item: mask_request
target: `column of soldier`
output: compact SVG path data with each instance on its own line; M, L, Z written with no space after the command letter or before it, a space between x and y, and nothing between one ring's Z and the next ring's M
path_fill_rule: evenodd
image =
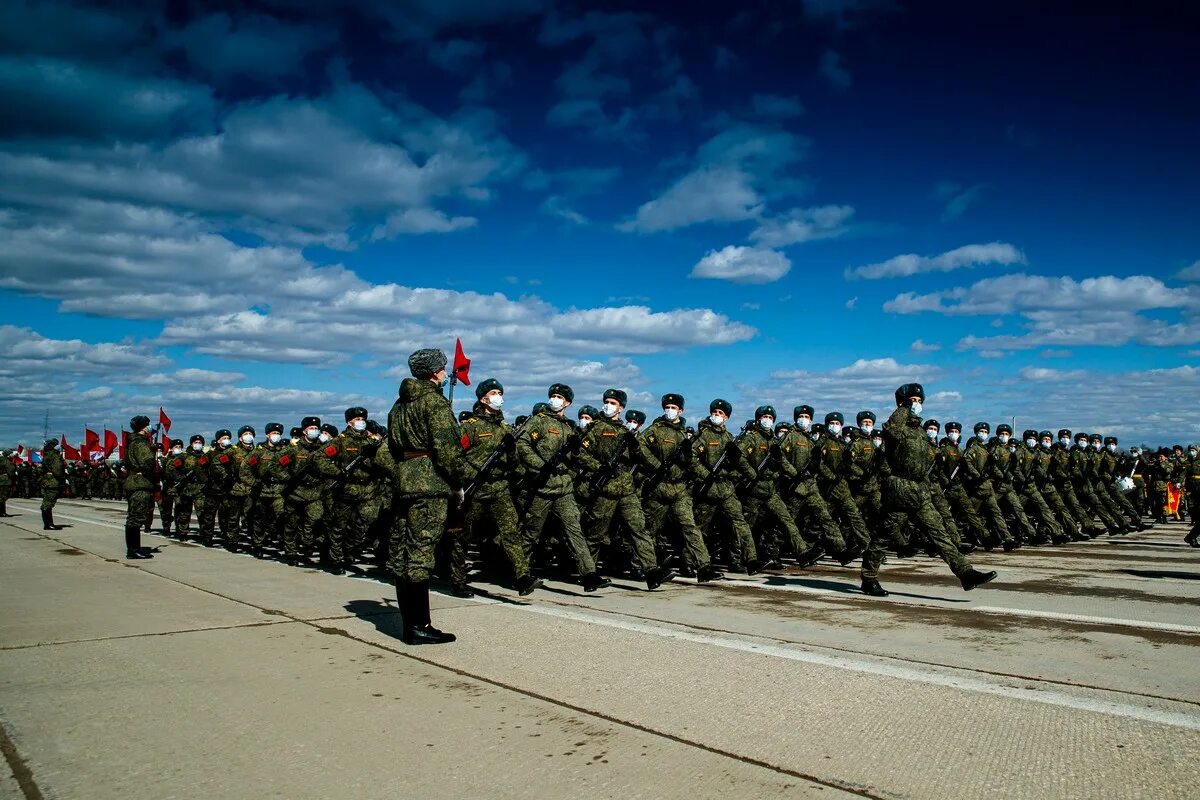
M1164 525L1167 484L1185 485L1187 498L1200 498L1198 448L1122 453L1114 436L1026 429L1018 439L1006 424L977 423L963 448L961 424L921 418L924 388L915 383L896 389L896 409L882 425L870 410L857 413L853 427L835 410L818 423L812 406L794 406L791 423L779 421L772 405L759 406L736 434L731 403L715 398L697 425L688 425L682 395L663 394L657 419L627 408L626 392L605 390L599 407L584 404L573 415L574 391L562 382L548 387L547 400L509 424L503 411L504 387L494 378L477 384L474 408L454 419L445 395L445 356L426 349L409 358L414 377L404 381L385 428L360 407L345 409L343 429L308 415L289 433L277 421L265 425L266 442L258 442L252 425L217 431L210 446L203 436L171 440L151 478L159 487L163 531L182 541L189 539L263 557L272 551L290 565L312 566L312 557L333 574L355 571L365 555L395 574L407 641L421 643L453 640L429 624L427 587L431 573L440 569L455 596L471 596L469 554L488 577L528 595L542 584L536 573L577 580L588 593L609 585L611 576L642 580L651 591L681 573L703 583L724 578L715 564L749 575L782 568L787 560L804 569L826 556L844 566L861 558L861 587L869 595L885 596L877 576L887 548L901 558L924 552L944 559L967 591L997 576L972 568L964 556L974 550L1057 544L1145 529L1144 515ZM65 477L50 440L40 482L46 526ZM72 481L82 497L112 494L113 469L102 464ZM36 479L11 475L7 458L6 480L29 492ZM131 539L126 557L148 558L154 554ZM1200 547L1194 509L1187 543ZM148 436L148 419L130 421Z

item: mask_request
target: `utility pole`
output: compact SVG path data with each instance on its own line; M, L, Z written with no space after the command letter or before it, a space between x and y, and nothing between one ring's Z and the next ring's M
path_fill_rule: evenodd
M43 440L49 438L49 412L48 407L45 412L44 425L43 436Z

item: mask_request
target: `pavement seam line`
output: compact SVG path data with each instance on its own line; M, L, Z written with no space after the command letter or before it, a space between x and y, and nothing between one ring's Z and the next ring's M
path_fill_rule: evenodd
M10 652L38 648L113 641L143 638L172 636L181 634L249 628L286 624L292 624L298 620L285 619L206 627L110 636L70 640L41 642L20 645L0 646L0 652Z
M15 746L4 725L0 723L0 749L3 753L4 757L26 800L44 800L44 795L34 779L32 772L28 765Z

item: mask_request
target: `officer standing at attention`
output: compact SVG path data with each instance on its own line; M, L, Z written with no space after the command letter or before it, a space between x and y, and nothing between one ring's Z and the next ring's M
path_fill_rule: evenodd
M130 419L131 434L126 447L126 464L128 472L124 485L127 497L127 515L125 523L126 559L144 559L153 557L152 553L142 548L140 542L141 529L152 508L155 488L158 481L158 464L150 438L150 419L143 414Z

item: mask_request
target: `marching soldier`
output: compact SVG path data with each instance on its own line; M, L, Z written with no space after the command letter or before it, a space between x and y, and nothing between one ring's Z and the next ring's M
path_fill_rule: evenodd
M709 405L710 416L699 423L692 445L695 457L694 468L698 482L694 491L694 513L698 527L708 541L713 541L712 525L719 514L731 537L729 547L731 568L752 575L761 571L762 564L758 557L752 531L744 516L742 507L735 490L735 481L753 476L750 469L743 464L741 453L726 426L732 412L732 405L719 398L713 400Z
M844 566L860 555L860 551L852 549L848 552L840 529L834 521L826 504L817 487L816 473L819 455L809 435L814 411L810 405L799 405L794 408L794 424L779 442L781 482L781 490L784 501L802 533L806 530L816 529L818 544Z
M997 494L992 481L991 454L987 446L990 430L987 422L977 422L973 429L974 435L968 442L963 455L963 482L989 527L989 538L984 543L986 549L991 549L998 542L1006 552L1019 548L1021 544L1011 535L997 500Z
M835 411L825 414L824 430L827 435L819 435L816 444L818 458L817 473L818 488L835 515L842 520L844 534L848 530L847 545L860 553L866 550L871 541L871 536L845 477L847 463L846 446L841 438L844 419L841 413Z
M1010 532L1017 542L1038 543L1038 534L1025 514L1020 499L1014 487L1014 471L1018 462L1009 446L1013 431L1009 424L1003 423L997 426L996 437L988 441L987 448L989 453L988 472L997 502L1006 516Z
M6 506L7 500L13 493L16 487L18 476L17 466L13 463L13 450L5 449L3 453L3 461L0 465L0 517L10 517Z
M1075 493L1089 517L1099 517L1110 536L1124 533L1124 525L1111 515L1096 495L1092 483L1093 475L1097 465L1093 458L1094 452L1089 446L1089 438L1087 433L1082 431L1075 434L1075 445L1070 452L1070 474Z
M322 422L318 416L308 416L301 419L300 433L295 442L280 455L278 463L287 473L286 482L281 490L281 497L285 504L285 517L289 520L284 526L283 541L285 562L295 565L306 565L317 542L318 528L325 516L322 476L315 466L322 447L320 440Z
M270 422L265 426L266 442L259 445L243 464L243 469L250 472L250 479L257 488L257 498L250 511L255 517L251 522L251 553L256 558L262 558L264 545L277 537L281 538L281 529L285 518L282 492L289 475L288 465L279 463L289 448L283 441L283 425L277 422Z
M165 472L174 500L174 535L181 541L185 541L190 528L191 517L196 504L202 501L205 486L206 470L199 460L203 457L204 437L198 434L190 437L188 449L173 456L166 464ZM169 523L164 518L164 527Z
M328 499L329 518L327 524L328 560L332 574L343 574L354 562L366 533L380 513L380 503L373 458L378 446L367 431L368 411L362 407L352 407L345 410L346 427L332 440L325 445L316 463L317 470L328 479L334 479Z

